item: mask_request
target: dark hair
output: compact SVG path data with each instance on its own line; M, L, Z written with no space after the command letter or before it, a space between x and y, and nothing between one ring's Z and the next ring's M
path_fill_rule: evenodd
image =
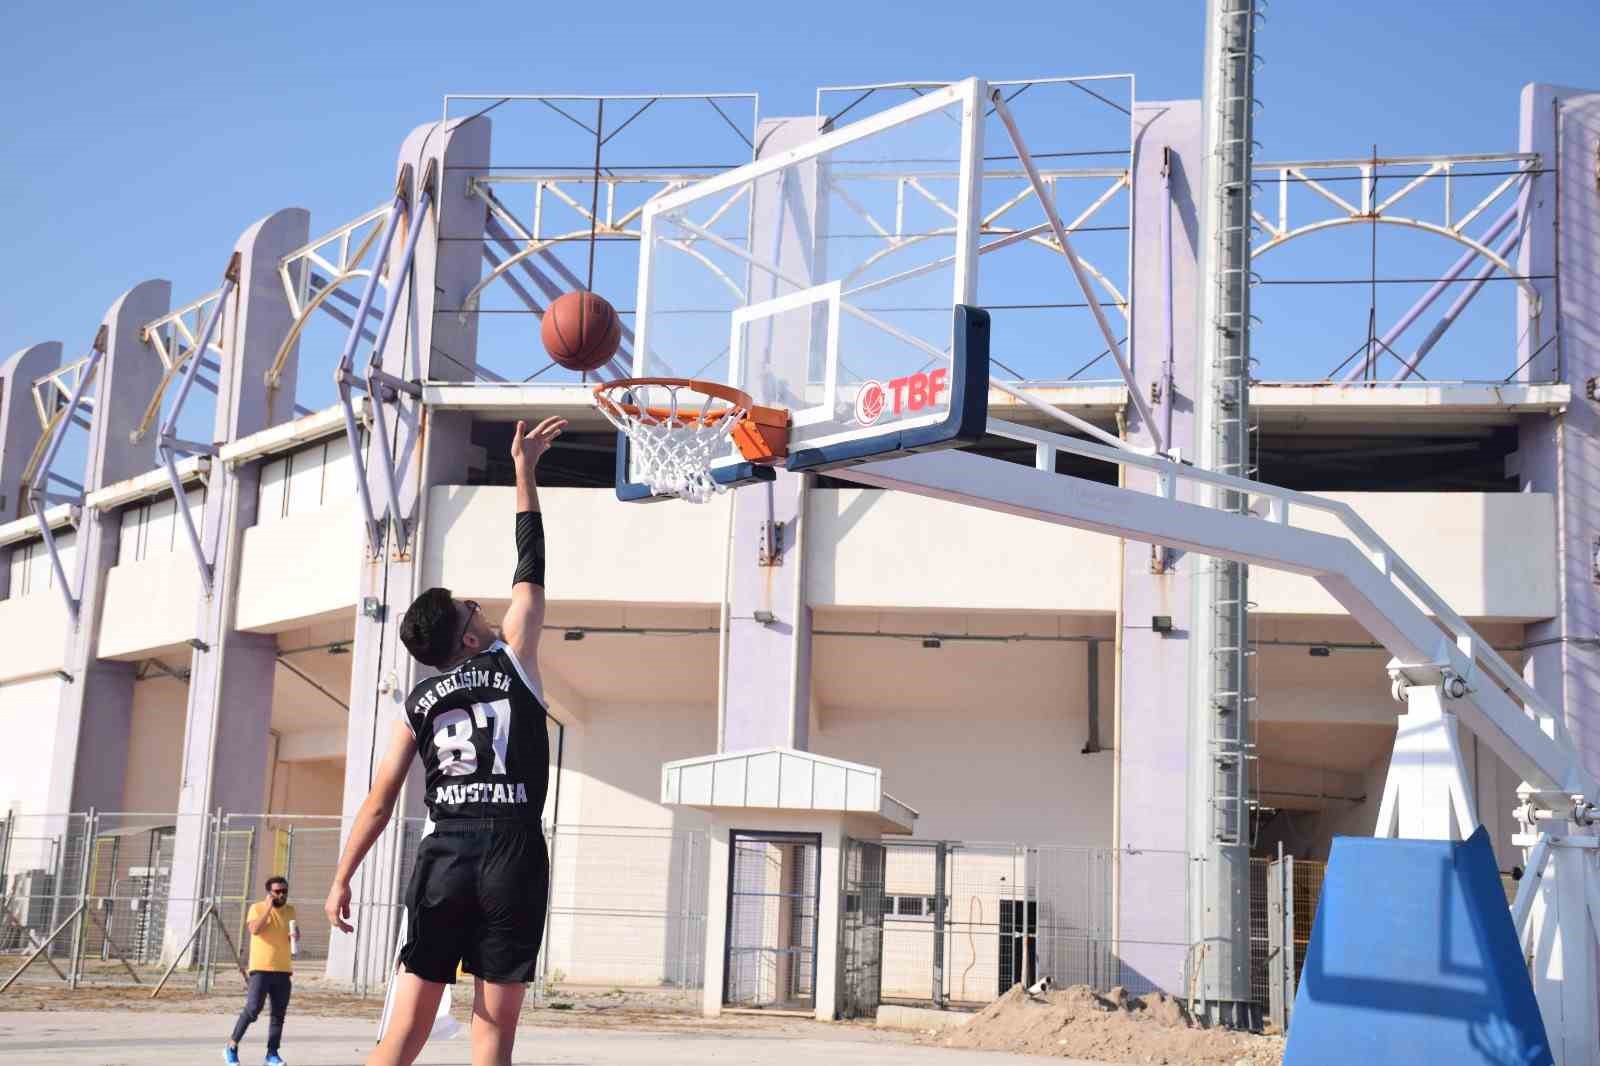
M399 633L401 640L414 659L430 667L442 667L454 655L460 639L459 622L453 596L447 588L434 587L420 594L407 610L402 620Z
M282 884L287 892L288 886L288 882L286 878L280 875L274 875L266 880L264 887L269 893L275 884Z

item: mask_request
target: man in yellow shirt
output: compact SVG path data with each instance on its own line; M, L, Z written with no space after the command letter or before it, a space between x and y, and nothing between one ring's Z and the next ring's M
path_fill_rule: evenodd
M294 908L288 904L288 884L285 878L276 875L265 882L267 897L250 905L246 925L250 934L247 1001L235 1025L225 1052L225 1063L235 1066L238 1062L238 1044L249 1026L256 1020L266 999L271 1005L265 1066L285 1066L278 1053L291 990L292 955L291 941L297 949L299 936Z

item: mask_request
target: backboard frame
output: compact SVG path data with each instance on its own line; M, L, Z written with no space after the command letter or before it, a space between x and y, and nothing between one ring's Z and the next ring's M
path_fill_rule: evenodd
M849 303L840 279L811 284L787 275L706 229L694 230L700 239L795 290L731 310L727 378L738 388L744 332L749 326L779 313L816 306L828 309L821 401L792 410L795 433L785 466L788 470L817 472L888 457L973 442L982 436L986 422L989 369L987 314L971 306L975 303L981 204L984 114L989 100L985 82L975 78L951 84L850 125L826 132L803 144L655 198L642 214L633 376L651 376L651 323L655 277L651 262L663 217L673 213L675 225L688 225L678 213L692 205L722 197L752 196L753 183L931 114L961 107L956 212L950 236L953 254L865 287L870 288L947 267L951 267L951 340L949 354ZM948 360L948 406L925 415L895 419L875 434L850 431L807 435L804 430L830 422L840 403L839 324L844 314L860 319L941 362ZM713 480L726 488L775 478L774 470L729 455L713 463ZM619 435L616 472L618 498L630 501L655 499L646 486L631 479L629 446L625 435Z

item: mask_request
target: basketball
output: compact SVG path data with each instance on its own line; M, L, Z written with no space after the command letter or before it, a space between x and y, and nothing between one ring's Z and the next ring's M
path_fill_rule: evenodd
M555 362L566 369L582 372L594 371L608 362L618 349L621 336L621 323L615 309L603 298L591 292L573 291L564 294L555 300L545 312L541 326L541 338L545 349Z

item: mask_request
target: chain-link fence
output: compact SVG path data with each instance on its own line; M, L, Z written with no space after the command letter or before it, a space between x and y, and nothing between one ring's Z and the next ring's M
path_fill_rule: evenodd
M881 997L886 1002L972 1008L992 1001L1017 983L1030 984L1047 976L1059 985L1084 984L1104 991L1119 985L1136 994L1177 986L1187 948L1182 936L1188 861L1182 853L1118 852L1101 848L945 841L887 841L882 906ZM1113 895L1118 871L1173 888L1161 901L1173 919L1169 936L1153 933L1141 922L1120 933L1114 927Z
M248 908L264 898L267 877L286 877L300 935L296 965L301 972L329 973L359 993L380 991L391 973L403 927L403 897L426 825L421 818L398 818L364 862L353 900L356 934L335 938L323 912L344 837L338 816L224 813L189 815L89 811L55 815L13 815L0 821L0 984L184 987L202 992L229 988L249 961ZM709 848L704 830L565 825L546 834L552 862L548 923L540 969L540 992L567 986L651 988L682 999L703 985Z
M91 985L155 986L163 976L164 953L172 925L203 902L192 881L174 875L184 868L178 851L180 838L195 852L189 871L210 860L213 817L180 818L170 813L91 812L9 816L0 833L0 958L6 963L0 986L17 982L63 984L70 988Z
M289 879L300 936L297 966L314 971L328 970L332 940L322 906L332 882L341 843L341 819L331 816L90 812L55 815L10 815L0 826L0 983L160 987L209 991L248 965L249 936L246 924L250 904L265 898L265 878L279 874ZM350 961L339 968L360 992L387 979L398 934L399 898L422 832L422 819L396 819L396 824L367 865L364 919L357 925L374 944L352 944Z
M362 872L353 886L352 917L356 932L348 941L336 937L323 911L342 849L343 823L339 816L229 813L218 818L209 894L218 920L201 929L198 963L206 974L201 986L209 988L219 975L238 970L231 953L238 950L248 966L248 916L251 905L265 901L267 878L281 876L287 880L299 938L295 966L306 972L332 972L345 977L356 992L364 994L384 986L392 969L402 930L403 897L427 823L423 818L396 818L362 864Z
M1307 952L1326 867L1326 862L1281 856L1276 860L1252 859L1251 929L1252 933L1252 994L1264 1015L1280 1029L1286 1031Z
M701 988L704 980L709 854L708 834L698 829L601 826L560 826L548 834L551 857L551 892L541 969L543 991L578 986L656 989L685 996Z

